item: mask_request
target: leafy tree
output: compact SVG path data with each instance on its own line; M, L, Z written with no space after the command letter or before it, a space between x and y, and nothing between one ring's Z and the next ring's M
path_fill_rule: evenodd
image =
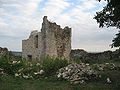
M98 12L96 12L96 16L94 17L97 21L99 23L99 27L108 26L106 27L113 26L114 26L120 29L120 0L107 0L107 5L104 7L102 11ZM99 0L97 1L102 1L100 0Z
M107 5L104 7L102 11L98 12L96 12L96 16L93 18L97 20L97 23L99 23L99 27L105 27L103 26L110 27L115 27L119 29L120 29L120 0L104 0L107 1ZM113 41L112 47L120 47L120 31L117 35L116 33L116 36ZM99 2L102 0L98 0Z
M113 42L114 43L110 46L115 47L120 47L120 30L118 34L116 34L116 37L112 40Z

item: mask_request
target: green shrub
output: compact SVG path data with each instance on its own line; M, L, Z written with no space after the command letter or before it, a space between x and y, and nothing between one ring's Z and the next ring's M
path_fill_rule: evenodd
M26 60L11 58L10 58L3 56L4 57L0 57L0 68L5 70L4 71L4 72L9 75L13 75L21 77L26 76L31 76L36 78L36 74L38 77L38 75L41 69L42 71L42 68L45 72L44 76L45 75L46 76L55 74L57 70L68 65L68 61L64 59L57 58L53 58L47 57L42 60L43 61L42 63L36 62L30 62Z
M83 62L79 59L74 59L73 61L72 59L70 63L75 63L79 64Z
M43 60L42 65L43 70L44 70L46 75L51 75L55 74L55 72L59 69L68 65L68 61L66 59L56 58L45 57Z
M14 75L19 69L23 67L23 65L22 61L16 61L10 60L4 56L5 57L1 56L3 57L0 57L0 68L4 69L4 72L8 74Z
M24 75L34 77L32 78L38 78L38 74L37 75L34 73L37 73L42 69L40 63L29 62L27 61L25 62L24 60L24 67L20 70L18 71L18 75L19 73L23 78ZM40 65L37 65L38 64ZM37 76L37 77L36 77L36 76Z

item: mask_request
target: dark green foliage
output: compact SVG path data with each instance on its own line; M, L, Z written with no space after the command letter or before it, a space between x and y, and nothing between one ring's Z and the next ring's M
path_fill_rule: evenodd
M82 63L82 60L78 58L76 58L72 60L73 63L77 63L78 64Z
M7 58L2 56L1 58L0 56L0 68L4 69L4 72L8 74L14 75L19 69L23 67L23 62L21 61L16 61L15 65L14 63L13 65L13 61L8 59Z
M19 77L25 77L23 76L27 77L26 76L29 78L39 78L41 76L48 75L46 76L54 75L58 69L59 69L68 65L68 61L64 59L57 58L53 58L47 57L42 60L43 61L42 63L36 62L28 62L30 61L20 59L16 60L16 58L8 58L7 56L4 56L0 57L0 68L4 70L4 73L11 75L17 76L16 75ZM40 75L36 73L38 73L41 72L39 71L43 69L45 71L44 75Z
M113 89L111 90L120 90L120 76L119 78L120 72L116 70L111 71L113 70L106 70L104 71L99 71L99 73L101 76L102 77L99 81L103 83L106 83L106 78L109 77L111 79L112 83L108 85L114 86L113 87Z
M120 79L119 77L120 73L120 69L111 70L107 67L109 69L105 69L105 71L99 71L99 73L102 77L102 78L95 80L91 80L91 81L81 85L72 85L66 81L61 81L57 79L53 76L50 75L54 74L59 68L65 67L64 66L68 65L68 64L67 60L63 59L53 58L47 57L44 59L43 60L43 65L41 68L41 64L37 65L38 61L37 63L31 62L26 61L28 60L22 60L18 63L19 60L15 63L12 65L11 66L12 60L5 57L1 57L0 60L0 68L2 68L9 71L6 71L8 75L4 74L5 75L0 76L0 90L58 90L56 89L61 90L119 90L120 88ZM35 72L41 70L39 69L44 69L46 73L47 77L48 75L49 77L45 79L46 78L39 78L40 80L34 78L32 79L27 79L15 77L12 75L19 69L20 69L23 68L23 70L19 73L26 75L30 74L31 75ZM111 85L106 83L106 78L109 77L112 81ZM35 76L33 75L33 77L37 77ZM117 64L119 64L118 62ZM94 68L96 68L95 66Z
M32 74L33 76L33 73L38 71L39 68L40 70L40 66L37 66L36 63L32 62L28 62L27 60L23 60L19 58L18 57L18 61L17 59L12 57L13 58L8 58L8 56L1 56L0 59L0 68L4 70L4 74L5 73L9 75L15 75L17 72L17 74L21 74L21 78L24 74L25 75L31 74L30 75Z
M37 80L35 79L36 80L32 79L28 79L28 80L21 78L17 78L10 76L6 76L0 77L0 90L120 90L120 76L119 78L120 72L114 71L109 71L105 72L103 71L98 73L102 74L102 76L103 78L96 81L92 81L88 83L84 84L80 85L82 84L73 85L69 83L66 81L60 81L56 79L50 78ZM109 84L106 84L106 78L109 77L111 78L113 83Z
M114 43L110 46L115 47L120 47L120 30L118 34L116 34L116 36L113 40L112 42Z
M102 11L96 13L96 16L94 17L97 21L98 22L100 27L107 26L107 27L112 26L116 26L114 27L120 28L120 0L107 0L107 4L103 9ZM102 0L98 0L100 1Z
M76 59L74 60L72 61L79 64L80 63L85 63L94 64L98 64L111 63L120 63L120 59L118 58L114 58L116 59L108 60L97 60L89 59L85 60L83 59L79 60L81 59L77 60Z
M28 80L21 78L17 78L10 76L5 76L1 78L2 81L0 83L0 90L74 90L74 89L71 84L70 84L66 81L59 81L56 79L51 78L45 79L35 80L37 79L33 80L35 79L28 79Z
M108 27L113 26L111 27L116 27L120 29L120 0L107 0L107 4L103 9L102 11L98 12L96 12L96 16L93 18L97 20L97 23L99 23L99 27L104 27L104 26ZM119 47L120 45L120 31L117 35L116 33L116 38L114 38L113 42L112 47ZM97 0L100 1L102 0Z
M57 70L68 65L68 61L64 59L58 58L53 58L47 57L43 59L43 63L42 64L44 72L45 70L46 75L50 75L56 73Z

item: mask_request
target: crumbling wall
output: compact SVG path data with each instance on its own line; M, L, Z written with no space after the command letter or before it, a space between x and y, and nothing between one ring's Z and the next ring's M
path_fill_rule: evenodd
M70 58L71 46L71 28L67 27L66 27L63 29L62 29L59 24L58 26L56 23L53 23L47 20L47 16L44 16L42 25L41 32L33 31L30 36L27 40L23 40L22 43L22 54L23 58L27 58L29 54L30 55L32 56L32 59L38 58L38 59L42 57L48 56L55 57L59 57L63 58L61 57L68 59ZM38 41L35 39L38 38Z
M63 30L60 26L60 25L55 24L57 23L52 23L47 20L47 17L44 17L43 22L44 20L43 25L42 32L43 34L42 35L44 36L44 40L45 44L44 42L45 46L44 44L45 49L43 51L47 52L46 53L46 55L54 56L59 57L64 57L68 59L69 59L70 55L69 57L71 50L71 28L67 27L66 26Z
M54 36L56 36L56 43L57 41L56 45L57 47L57 51L58 57L60 57L65 56L63 57L69 58L69 55L71 51L71 38L70 40L71 36L71 29L68 27L64 27L66 28L62 29L60 33L58 32L54 34L58 34Z
M63 57L68 59L70 56L69 57L71 50L71 28L67 27L66 26L63 30L60 26L60 25L55 24L57 23L53 23L47 20L47 17L44 17L43 20L42 28L41 30L43 41L43 45L44 43L43 47L44 47L43 51L46 55L58 57Z
M43 55L41 56L47 56L47 55L51 56L55 56L56 57L57 56L56 45L54 34L53 28L55 27L51 27L51 25L49 21L48 22L46 15L43 19L42 27L41 31L42 35L41 33L42 37L42 49L43 47L42 52Z
M36 31L35 31L31 32L31 33L28 39L24 40L22 40L22 57L26 59L30 58L29 59L31 58L31 60L34 59L38 59L39 58L41 53L40 54L41 47L40 49L41 45L40 43L41 39L41 33ZM38 46L37 48L35 43L37 42L35 42L36 40L35 41L36 37L37 35L38 37Z

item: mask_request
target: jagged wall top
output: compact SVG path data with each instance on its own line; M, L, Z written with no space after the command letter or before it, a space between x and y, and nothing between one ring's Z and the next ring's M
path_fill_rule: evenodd
M42 27L41 31L47 30L45 29L48 28L52 28L52 32L53 31L57 33L63 32L68 34L67 35L71 36L71 28L70 28L67 26L66 25L63 29L59 26L61 25L58 25L54 22L50 22L47 18L47 16L44 16L43 19ZM31 32L30 36L36 35L38 32L38 30L35 30Z
M57 33L58 36L58 33L65 34L67 36L71 37L71 28L68 27L68 26L65 26L63 29L60 27L60 25L58 25L55 22L51 22L47 19L47 16L45 16L43 17L42 29L46 30L45 29L47 27L47 28L50 28L50 30L52 30L54 32ZM48 29L49 30L49 29ZM42 30L41 31L42 31Z

